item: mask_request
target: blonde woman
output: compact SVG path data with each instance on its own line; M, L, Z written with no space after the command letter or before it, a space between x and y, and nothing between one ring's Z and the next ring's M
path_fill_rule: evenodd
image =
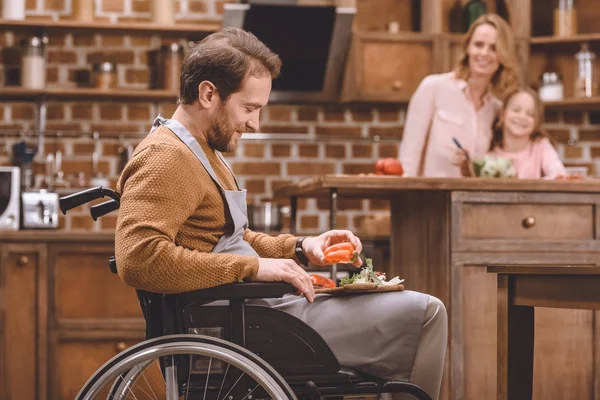
M400 150L400 160L403 166L405 176L442 177L462 177L460 168L453 160L456 148L453 138L474 158L481 157L488 152L492 138L492 124L502 107L501 98L520 84L520 76L516 56L513 33L506 21L496 14L488 14L480 17L472 24L463 42L463 53L456 68L452 72L430 75L424 78L410 100Z

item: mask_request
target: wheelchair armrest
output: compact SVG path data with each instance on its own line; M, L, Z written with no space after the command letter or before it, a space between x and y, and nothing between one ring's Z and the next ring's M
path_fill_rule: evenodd
M183 293L178 295L186 301L203 301L232 300L258 299L265 298L280 298L287 294L291 294L298 291L291 285L284 282L244 282L242 283L235 283L222 285L206 289Z

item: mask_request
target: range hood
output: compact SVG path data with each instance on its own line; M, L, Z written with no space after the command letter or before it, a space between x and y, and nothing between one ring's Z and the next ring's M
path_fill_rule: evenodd
M356 9L352 7L318 6L298 5L296 0L255 0L244 4L234 4L228 3L224 5L223 27L238 27L253 33L281 58L283 64L280 76L274 80L269 102L337 102L340 98L347 57L351 41L352 27Z

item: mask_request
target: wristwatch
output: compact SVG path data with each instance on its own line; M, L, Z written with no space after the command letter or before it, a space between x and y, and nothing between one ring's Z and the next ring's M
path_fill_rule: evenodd
M302 244L306 237L299 237L297 241L295 247L295 255L300 262L300 263L306 267L308 267L309 261L305 254L304 253L302 248Z

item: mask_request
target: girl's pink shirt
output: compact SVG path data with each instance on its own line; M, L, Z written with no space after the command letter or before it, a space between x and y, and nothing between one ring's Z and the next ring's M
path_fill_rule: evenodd
M518 152L507 152L496 146L489 154L495 156L510 158L513 162L514 167L517 173L517 179L538 179L542 178L553 179L560 175L567 175L565 168L559 157L558 153L547 138L542 138L532 142L524 149Z
M403 166L405 176L446 177L462 177L460 167L451 162L451 157L457 148L452 140L454 136L473 158L480 158L488 152L492 136L492 125L502 106L501 101L489 92L483 97L483 105L476 110L471 100L466 81L455 78L454 73L449 73L428 75L418 86L409 103L400 150L399 158Z

